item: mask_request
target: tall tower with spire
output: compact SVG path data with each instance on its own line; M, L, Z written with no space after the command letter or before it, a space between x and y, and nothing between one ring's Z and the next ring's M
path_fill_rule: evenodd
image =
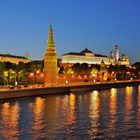
M55 48L55 46L53 36L52 24L50 22L50 26L48 34L48 38L46 48L46 52L44 58L44 66L45 82L46 85L51 85L56 84L57 80L58 69L57 64L57 57L58 59L57 54Z
M119 46L117 44L115 47L115 62L118 63L119 57Z

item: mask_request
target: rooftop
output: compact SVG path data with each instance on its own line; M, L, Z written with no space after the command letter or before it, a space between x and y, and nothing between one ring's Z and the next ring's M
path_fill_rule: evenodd
M27 59L27 58L23 56L19 56L8 54L0 54L0 57L5 57L18 58L23 59Z
M100 57L107 57L109 56L99 54L95 54L90 50L86 48L85 49L80 52L80 53L75 52L71 52L63 54L63 56L68 55L74 55L85 56L86 53L90 53L95 55L93 56Z

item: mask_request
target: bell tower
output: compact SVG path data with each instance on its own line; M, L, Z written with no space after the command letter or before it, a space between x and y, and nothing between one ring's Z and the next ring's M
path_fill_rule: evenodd
M55 46L53 38L53 32L52 25L50 22L50 26L48 34L48 38L46 48L46 52L44 58L44 73L45 77L44 82L45 80L45 85L55 85L57 82L58 66L57 68L57 57L58 59L57 54L55 48Z
M117 44L115 47L115 62L118 63L119 57L119 46Z

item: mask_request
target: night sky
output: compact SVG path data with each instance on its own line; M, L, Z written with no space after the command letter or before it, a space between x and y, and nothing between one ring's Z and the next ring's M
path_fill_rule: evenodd
M113 51L116 44L120 45L120 53L126 53L130 57L131 63L138 61L140 61L140 0L0 0L0 53L8 53L16 55L25 55L27 50L29 53L29 57L32 59L42 59L45 52L49 26L50 21L52 21L53 25L54 36L56 49L60 58L63 53L74 52L78 52L86 47L90 49L94 52L100 54L108 55L111 50Z

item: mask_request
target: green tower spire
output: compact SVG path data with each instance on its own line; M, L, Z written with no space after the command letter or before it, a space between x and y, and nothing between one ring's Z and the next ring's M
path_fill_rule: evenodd
M48 35L47 48L50 48L55 47L54 43L53 34L52 23L50 23L50 27L49 30Z
M29 58L28 51L26 51L26 58L28 59Z

